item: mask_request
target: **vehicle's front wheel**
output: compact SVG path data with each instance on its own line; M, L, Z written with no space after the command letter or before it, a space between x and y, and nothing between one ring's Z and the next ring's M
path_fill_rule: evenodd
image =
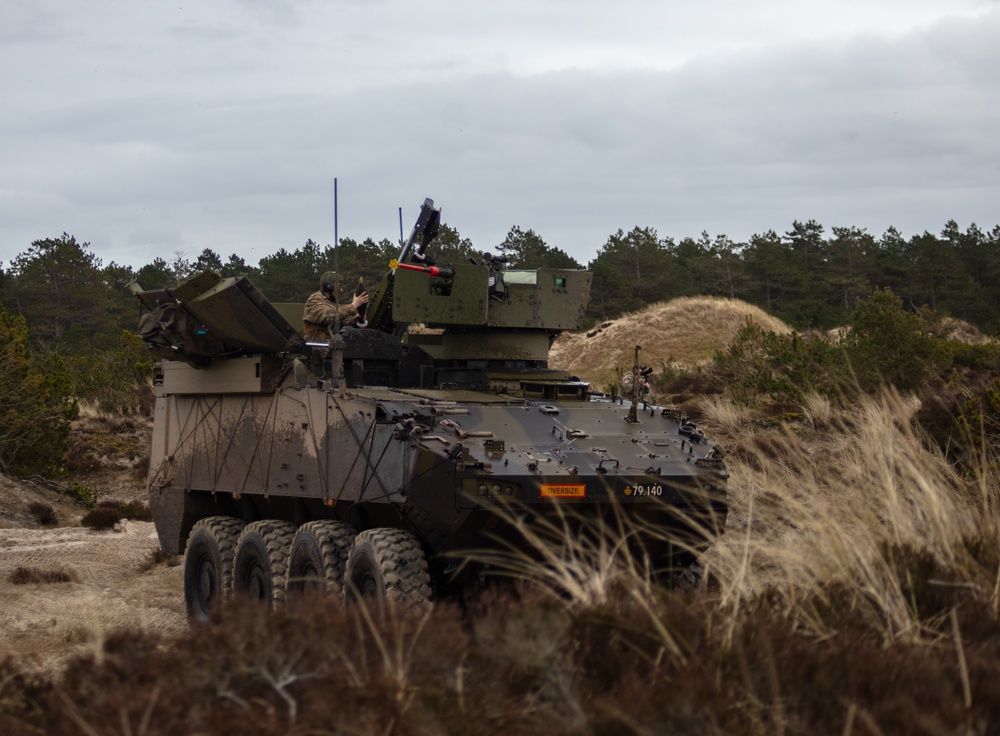
M430 608L431 590L429 569L425 554L419 542L413 534L403 530L388 528L376 528L360 533L355 539L347 564L346 597L348 601L363 598L371 598L392 604L399 604L422 610Z
M233 591L265 603L270 608L285 602L287 567L291 540L295 532L295 525L289 522L277 520L263 520L248 524L238 538L233 573Z
M200 520L195 524L189 536L185 552L184 571L184 589L186 608L191 621L204 622L208 620L212 611L223 601L231 596L233 588L233 564L238 538L244 527L244 521L233 517L210 517Z
M357 532L352 526L338 521L322 520L305 523L296 532L291 544L288 568L287 590L289 595L303 593L307 591L321 590L335 595L344 596L346 564Z

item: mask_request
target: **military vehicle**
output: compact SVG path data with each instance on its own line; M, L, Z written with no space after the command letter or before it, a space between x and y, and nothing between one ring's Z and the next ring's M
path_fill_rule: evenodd
M584 270L507 268L503 258L487 254L468 263L437 266L426 251L439 226L440 212L428 198L411 233L368 304L366 328L333 326L329 342L306 344L293 325L301 325L302 305L272 305L248 280L204 272L170 290L133 290L146 308L139 331L147 347L162 358L154 375L156 399L149 480L150 504L162 549L169 554L185 553L184 588L190 617L204 620L217 603L240 590L273 605L290 593L318 587L347 597L368 596L418 605L482 577L482 566L462 563L464 550L515 549L523 538L514 519L558 519L560 524L606 518L619 526L631 519L656 532L629 536L655 567L667 570L689 562L725 524L727 469L720 453L682 413L646 403L635 390L629 398L599 398L585 381L548 366L549 346L560 331L579 328L589 296L592 275ZM408 330L414 322L432 329Z

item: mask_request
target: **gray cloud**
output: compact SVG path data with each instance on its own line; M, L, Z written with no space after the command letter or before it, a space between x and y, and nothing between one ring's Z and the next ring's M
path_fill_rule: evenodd
M728 31L718 43L709 43L712 27L685 4L671 16L641 2L654 26L673 26L663 42L691 26L704 49L659 53L640 12L602 19L588 4L576 15L562 2L540 3L532 25L516 13L432 1L421 15L384 12L375 23L368 3L331 4L242 2L245 12L206 17L154 4L153 20L128 19L113 33L99 30L108 15L81 18L76 43L63 27L60 45L39 38L38 21L25 20L21 43L0 49L0 65L15 72L0 82L0 140L0 260L6 262L36 239L71 231L104 258L139 265L181 249L193 258L205 247L254 259L310 239L333 241L332 178L340 178L340 235L395 238L399 205L409 221L425 195L444 206L445 220L484 249L495 247L513 224L532 229L585 262L616 229L650 225L674 237L724 232L738 239L808 217L832 225L859 225L879 234L891 224L907 233L939 229L948 218L993 227L1000 184L996 69L1000 67L1000 11L979 2L957 3L964 15L914 23L908 30L888 33L877 18L864 34L810 28L774 43L765 22L782 12L801 13L801 3L760 3L761 17L741 16L743 4L718 3L746 24L751 43ZM915 2L913 16L932 18L933 2ZM341 23L324 34L315 24L336 17ZM436 18L449 31L427 35ZM903 6L887 1L876 5L900 13Z

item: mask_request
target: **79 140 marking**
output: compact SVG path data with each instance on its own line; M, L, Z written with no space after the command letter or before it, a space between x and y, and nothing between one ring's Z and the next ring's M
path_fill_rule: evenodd
M663 493L663 489L662 485L656 484L649 484L647 485L639 484L629 485L624 488L624 496L647 497L660 497Z

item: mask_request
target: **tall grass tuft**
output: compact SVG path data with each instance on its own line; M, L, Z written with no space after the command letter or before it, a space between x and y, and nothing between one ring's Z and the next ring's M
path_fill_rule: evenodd
M493 575L524 581L573 608L588 608L606 606L624 590L628 596L652 597L653 562L632 543L639 535L639 528L627 522L619 506L614 506L612 518L590 517L554 503L548 516L517 504L495 506L493 510L515 534L497 539L498 547L461 552L461 559L486 566Z
M739 608L765 599L782 609L795 625L822 636L833 632L838 611L861 616L885 640L916 638L938 629L950 599L948 592L958 589L974 592L996 604L997 558L997 478L981 477L973 484L917 433L913 419L920 402L891 391L865 399L830 420L838 427L820 447L806 445L788 428L774 440L743 443L731 468L730 496L733 510L727 535L707 556L724 610L734 614Z

